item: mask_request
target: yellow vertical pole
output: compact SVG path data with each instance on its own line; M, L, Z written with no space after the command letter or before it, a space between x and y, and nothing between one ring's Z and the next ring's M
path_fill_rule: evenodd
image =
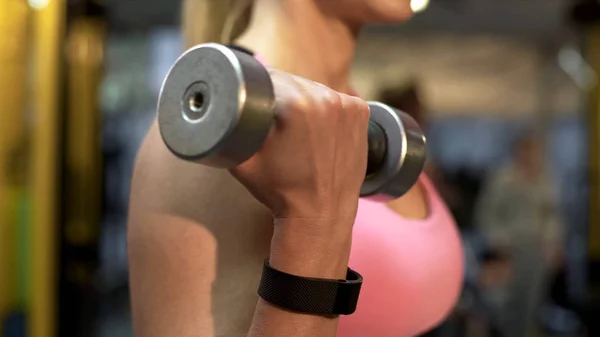
M61 317L70 317L77 320L77 323L60 326L60 333L71 335L84 333L92 320L93 312L79 307L92 299L94 295L88 291L97 270L97 251L101 218L102 175L101 126L101 114L99 96L103 70L106 24L101 7L84 2L81 16L76 14L79 9L74 7L67 32L66 95L66 110L64 152L64 163L65 177L63 183L63 192L64 204L68 205L62 212L62 247L67 250L62 256L61 285L65 291L63 296L76 297L61 308ZM77 254L84 249L86 254Z
M16 309L25 303L19 303L22 292L19 291L18 269L23 268L17 261L18 250L16 208L16 191L23 182L18 179L19 161L25 135L24 130L24 122L28 43L27 34L29 8L24 0L0 0L0 7L0 137L0 321L11 310Z
M589 243L589 255L592 260L600 260L600 87L597 83L590 91L587 119L588 123L589 145L590 200ZM600 26L594 25L589 28L587 44L587 60L596 72L600 74Z
M101 117L99 95L103 69L105 24L101 18L87 17L75 18L70 25L68 37L68 96L66 160L66 167L69 174L68 189L67 193L69 208L66 215L65 232L66 239L69 244L77 246L96 245L98 240L101 211L101 156L102 158L100 138Z
M52 337L56 335L57 327L57 247L58 229L57 225L58 213L59 163L60 149L59 145L61 104L61 60L65 20L66 4L65 0L41 0L36 2L39 6L34 16L35 34L33 99L34 103L34 128L32 146L32 203L33 207L32 226L32 269L31 300L29 328L29 337Z

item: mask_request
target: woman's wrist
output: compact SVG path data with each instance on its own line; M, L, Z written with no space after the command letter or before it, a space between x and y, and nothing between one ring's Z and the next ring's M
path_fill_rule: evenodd
M270 263L272 267L281 271L295 275L308 277L332 279L345 279L348 266L352 237L352 228L355 218L339 218L331 219L309 218L295 218L291 219L275 219L274 233L271 244Z

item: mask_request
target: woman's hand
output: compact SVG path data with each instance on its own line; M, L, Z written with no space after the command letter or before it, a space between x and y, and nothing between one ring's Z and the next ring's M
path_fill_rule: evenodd
M325 220L343 217L354 219L361 185L365 176L367 161L367 135L369 115L369 108L366 102L358 98L336 92L320 84L279 71L270 70L276 94L276 122L261 150L251 158L233 171L234 176L243 183L256 198L272 210L276 218L305 218Z
M369 107L366 102L358 98L336 92L320 84L272 69L271 73L276 95L276 122L261 150L231 173L260 201L272 210L275 217L275 225L270 257L271 265L277 269L298 275L337 279L345 277L350 251L353 224L355 219L361 185L364 179L367 165Z

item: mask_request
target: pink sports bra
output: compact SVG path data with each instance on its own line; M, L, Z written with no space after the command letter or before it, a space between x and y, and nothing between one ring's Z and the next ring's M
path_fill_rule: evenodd
M425 332L441 322L454 306L460 293L463 277L463 252L460 238L452 216L427 177L423 174L419 180L427 193L430 215L425 220L412 220L403 218L388 207L386 203L371 199L361 199L354 227L353 241L350 259L350 267L363 275L364 279L356 312L352 315L341 317L338 330L338 337L411 337Z
M388 207L386 202L372 198L360 199L353 235L353 241L350 259L350 267L360 273L364 279L356 312L352 315L341 317L338 330L338 337L411 337L427 331L443 320L456 303L461 289L463 277L463 252L460 238L453 218L428 178L423 173L419 180L428 196L429 216L423 220L412 220L403 218ZM263 59L255 55L256 59L266 64Z

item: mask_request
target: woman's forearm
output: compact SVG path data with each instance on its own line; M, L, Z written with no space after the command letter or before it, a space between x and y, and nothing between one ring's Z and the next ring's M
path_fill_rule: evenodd
M351 242L351 224L353 219L336 220L326 224L322 223L317 224L313 222L326 220L302 219L280 220L275 224L275 230L271 246L270 263L273 268L298 276L331 279L344 279L347 271ZM300 337L305 336L336 337L338 318L333 316L321 316L298 313L276 307L260 298L248 337L270 337L289 336ZM324 228L330 229L330 233L321 233ZM310 228L315 228L318 232L313 232Z

